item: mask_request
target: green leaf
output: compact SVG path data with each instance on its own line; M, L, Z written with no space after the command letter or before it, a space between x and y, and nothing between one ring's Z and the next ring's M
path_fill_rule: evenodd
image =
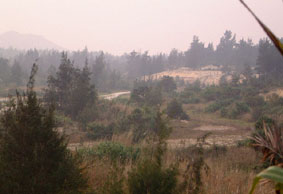
M280 190L282 188L283 180L283 169L276 166L272 166L259 173L254 179L253 184L251 189L249 193L252 194L254 191L256 186L262 178L268 179L277 183L277 189L279 186Z
M277 38L265 24L258 18L255 14L247 5L243 0L240 0L240 1L244 6L253 16L257 21L259 24L263 29L268 36L272 41L281 54L283 55L283 45L280 41L279 38Z

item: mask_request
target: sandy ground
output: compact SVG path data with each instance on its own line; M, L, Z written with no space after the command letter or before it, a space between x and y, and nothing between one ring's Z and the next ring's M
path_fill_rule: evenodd
M245 136L237 135L227 135L223 136L215 135L210 135L206 140L206 147L213 146L211 145L228 146L233 146L237 144L237 142L246 138ZM195 138L188 138L184 139L171 139L167 140L168 146L168 147L172 149L179 148L184 148L193 145L197 143L197 139Z
M147 77L155 80L155 79L159 79L163 77L164 76L168 76L176 78L178 77L186 82L192 83L197 80L206 85L210 85L215 84L215 85L219 84L219 81L223 73L222 71L214 70L192 70L188 68L179 68L179 69L157 73Z
M0 102L5 102L9 100L9 98L5 97L1 97L0 100Z
M273 95L271 94L276 94L281 97L283 97L283 88L276 88L278 89L274 89L267 93L261 95L265 98L268 98L266 97Z
M228 126L224 126L210 125L206 125L198 127L197 127L192 130L205 131L230 131L237 130L236 128Z
M102 95L99 97L109 100L111 100L118 97L122 95L129 94L130 94L130 91L127 91L123 92L119 92L103 95Z

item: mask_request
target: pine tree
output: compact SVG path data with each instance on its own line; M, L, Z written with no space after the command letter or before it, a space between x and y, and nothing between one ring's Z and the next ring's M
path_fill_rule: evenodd
M90 85L90 76L91 74L89 70L87 62L86 62L85 66L82 71L77 71L75 75L75 83L74 88L71 95L71 105L73 106L70 106L71 110L71 116L74 118L87 106L91 107L96 101L97 100L97 96L94 85Z
M58 193L74 194L81 193L86 187L86 180L83 175L82 169L79 166L79 161L73 157L71 153L67 149L67 143L64 136L58 134L55 129L53 112L53 108L49 106L48 109L44 109L38 99L36 94L33 90L34 82L34 78L37 68L34 64L28 84L26 93L22 95L18 93L16 99L10 101L10 106L1 119L1 125L4 130L4 134L0 142L0 194L54 194Z
M94 85L90 85L90 78L91 74L89 70L87 62L83 70L74 67L72 62L68 59L66 54L63 53L62 56L61 63L59 67L58 71L55 76L49 76L47 83L48 83L48 87L45 91L44 99L46 103L50 104L55 102L57 110L61 111L65 114L75 119L82 110L88 105L93 105L97 98L96 91Z
M17 85L18 86L22 85L22 69L18 62L16 60L11 68L11 81Z

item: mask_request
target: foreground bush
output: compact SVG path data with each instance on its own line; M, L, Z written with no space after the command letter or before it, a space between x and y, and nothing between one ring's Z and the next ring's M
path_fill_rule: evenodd
M1 119L2 126L5 132L1 140L0 151L0 194L6 194L10 193L17 194L40 194L55 194L68 193L73 194L82 193L86 186L86 180L83 176L79 161L73 157L71 153L67 150L67 145L64 136L60 136L54 129L55 125L52 107L47 110L43 109L38 101L36 94L33 90L33 78L36 71L36 66L34 65L32 73L27 90L26 95L22 96L18 94L16 101L10 101L10 105Z

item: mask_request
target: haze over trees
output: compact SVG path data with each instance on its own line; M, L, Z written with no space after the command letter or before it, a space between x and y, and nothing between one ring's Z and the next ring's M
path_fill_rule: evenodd
M163 53L151 55L147 52L141 52L133 51L120 56L115 56L108 53L98 52L91 52L86 48L81 51L68 52L67 54L74 67L82 69L87 61L91 75L91 83L95 84L97 91L102 91L122 89L130 89L131 85L127 80L133 80L142 78L149 75L167 70L184 67L188 67L194 69L199 69L208 65L214 65L222 68L226 72L235 71L241 74L249 68L254 69L261 75L274 74L276 78L280 75L282 63L280 58L282 58L268 39L261 39L257 44L245 39L236 40L236 35L227 30L222 36L218 45L214 45L211 43L205 43L200 40L198 36L194 36L186 51L180 51L174 49L168 54ZM0 67L1 71L0 76L0 84L4 85L11 84L19 86L28 81L28 73L32 63L36 60L39 65L38 78L38 83L42 84L46 84L47 77L54 74L61 64L61 52L54 50L39 50L33 49L26 52L8 49L4 50L2 48L1 54Z

